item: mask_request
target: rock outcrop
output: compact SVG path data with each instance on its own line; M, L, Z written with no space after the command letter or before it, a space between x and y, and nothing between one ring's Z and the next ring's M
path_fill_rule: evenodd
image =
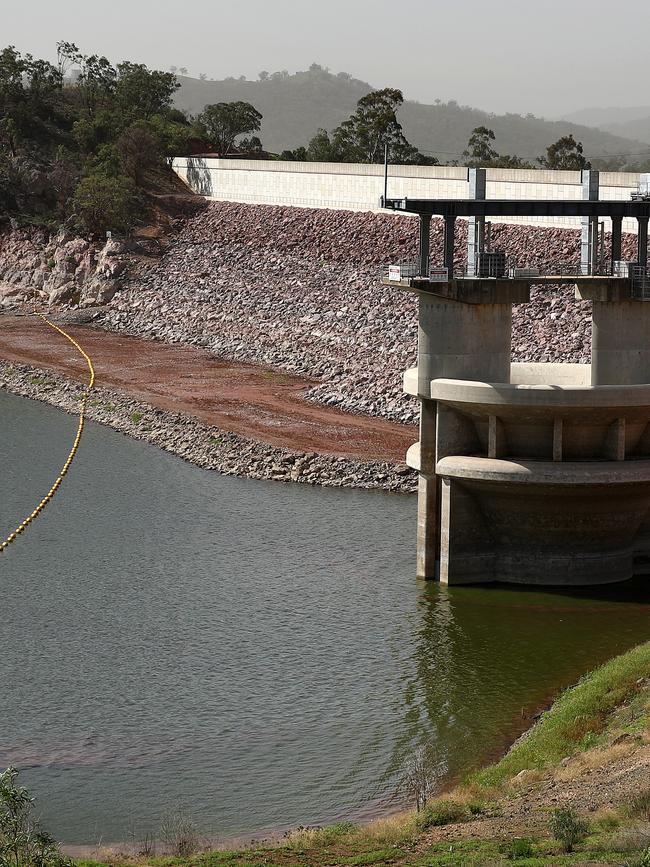
M63 231L52 235L40 228L14 228L0 235L0 305L6 306L33 300L55 306L75 306L86 307L108 303L120 286L120 278L126 266L125 245L122 241L109 240L102 246Z

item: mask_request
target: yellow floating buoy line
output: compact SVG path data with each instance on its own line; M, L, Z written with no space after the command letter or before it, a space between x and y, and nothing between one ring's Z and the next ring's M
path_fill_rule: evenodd
M34 520L51 500L59 488L73 461L78 449L84 427L87 400L94 385L95 375L92 360L72 336L51 321L43 314L35 312L33 315L37 316L50 327L58 332L70 342L84 358L88 366L89 372L89 381L81 397L78 426L75 438L67 458L56 479L49 491L27 518L0 544L0 553L4 551Z

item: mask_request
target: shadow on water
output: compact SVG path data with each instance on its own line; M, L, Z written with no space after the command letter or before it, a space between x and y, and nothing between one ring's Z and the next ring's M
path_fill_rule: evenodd
M420 582L418 606L421 614L412 649L414 677L406 681L403 692L404 719L383 782L395 777L418 745L436 744L442 785L501 755L558 693L578 680L587 671L650 637L649 611L650 583L643 577L621 584L577 590L524 588L501 585L451 588L428 582Z

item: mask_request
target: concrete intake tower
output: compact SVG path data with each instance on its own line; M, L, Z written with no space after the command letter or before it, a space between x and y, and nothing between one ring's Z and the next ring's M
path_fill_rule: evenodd
M484 169L469 170L470 198L449 200L384 199L385 208L420 215L420 256L417 264L392 266L386 284L417 293L419 306L418 365L404 374L404 391L420 399L421 413L419 442L410 447L406 461L419 472L417 575L451 584L501 581L537 585L589 585L622 581L650 569L650 277L646 263L650 196L621 201L598 200L598 172L584 172L582 200L486 200ZM576 297L593 302L592 365L511 363L512 305L530 301L530 285L575 284ZM550 263L542 268L508 261L502 252L489 249L489 217L555 216L582 218L581 264ZM429 231L432 214L445 218L444 262L434 266L429 260ZM634 218L639 229L636 262L621 261L622 219ZM457 217L468 219L468 266L454 268L454 228ZM599 220L611 220L611 254L605 259Z

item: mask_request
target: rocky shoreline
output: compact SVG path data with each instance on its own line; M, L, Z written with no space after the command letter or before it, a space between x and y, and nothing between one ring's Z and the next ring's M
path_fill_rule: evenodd
M138 439L159 447L199 467L224 474L260 480L270 480L323 486L374 489L399 493L410 493L417 489L417 474L405 465L379 461L363 462L333 455L299 452L275 447L203 424L189 415L164 411L110 390L95 387L88 401L86 418ZM73 414L77 413L83 385L51 372L0 361L0 388L9 393L44 402Z
M0 235L0 311L16 312L36 304L72 321L89 321L101 329L167 343L202 347L219 359L261 364L317 380L307 398L349 412L410 424L418 422L418 402L402 393L402 373L416 363L417 301L413 295L381 284L387 262L415 259L418 241L417 220L408 216L215 202L176 225L169 236L98 245L65 234L49 235L40 229L13 229ZM286 451L205 426L192 417L170 415L107 391L88 417L161 446L198 465L248 477L404 491L415 490L415 475L402 465L366 463L328 456ZM575 301L571 287L533 288L531 303L513 308L512 360L588 363L591 349L591 303ZM521 264L537 265L547 261L578 261L580 233L569 229L546 229L517 225L493 225L492 243ZM48 390L29 389L31 372L8 378L4 364L5 387L74 410L68 388L47 373ZM431 256L442 254L442 220L431 221ZM456 261L465 260L466 228L461 222L457 231ZM628 259L634 256L634 237L623 236L623 253ZM108 413L106 404L120 408Z

